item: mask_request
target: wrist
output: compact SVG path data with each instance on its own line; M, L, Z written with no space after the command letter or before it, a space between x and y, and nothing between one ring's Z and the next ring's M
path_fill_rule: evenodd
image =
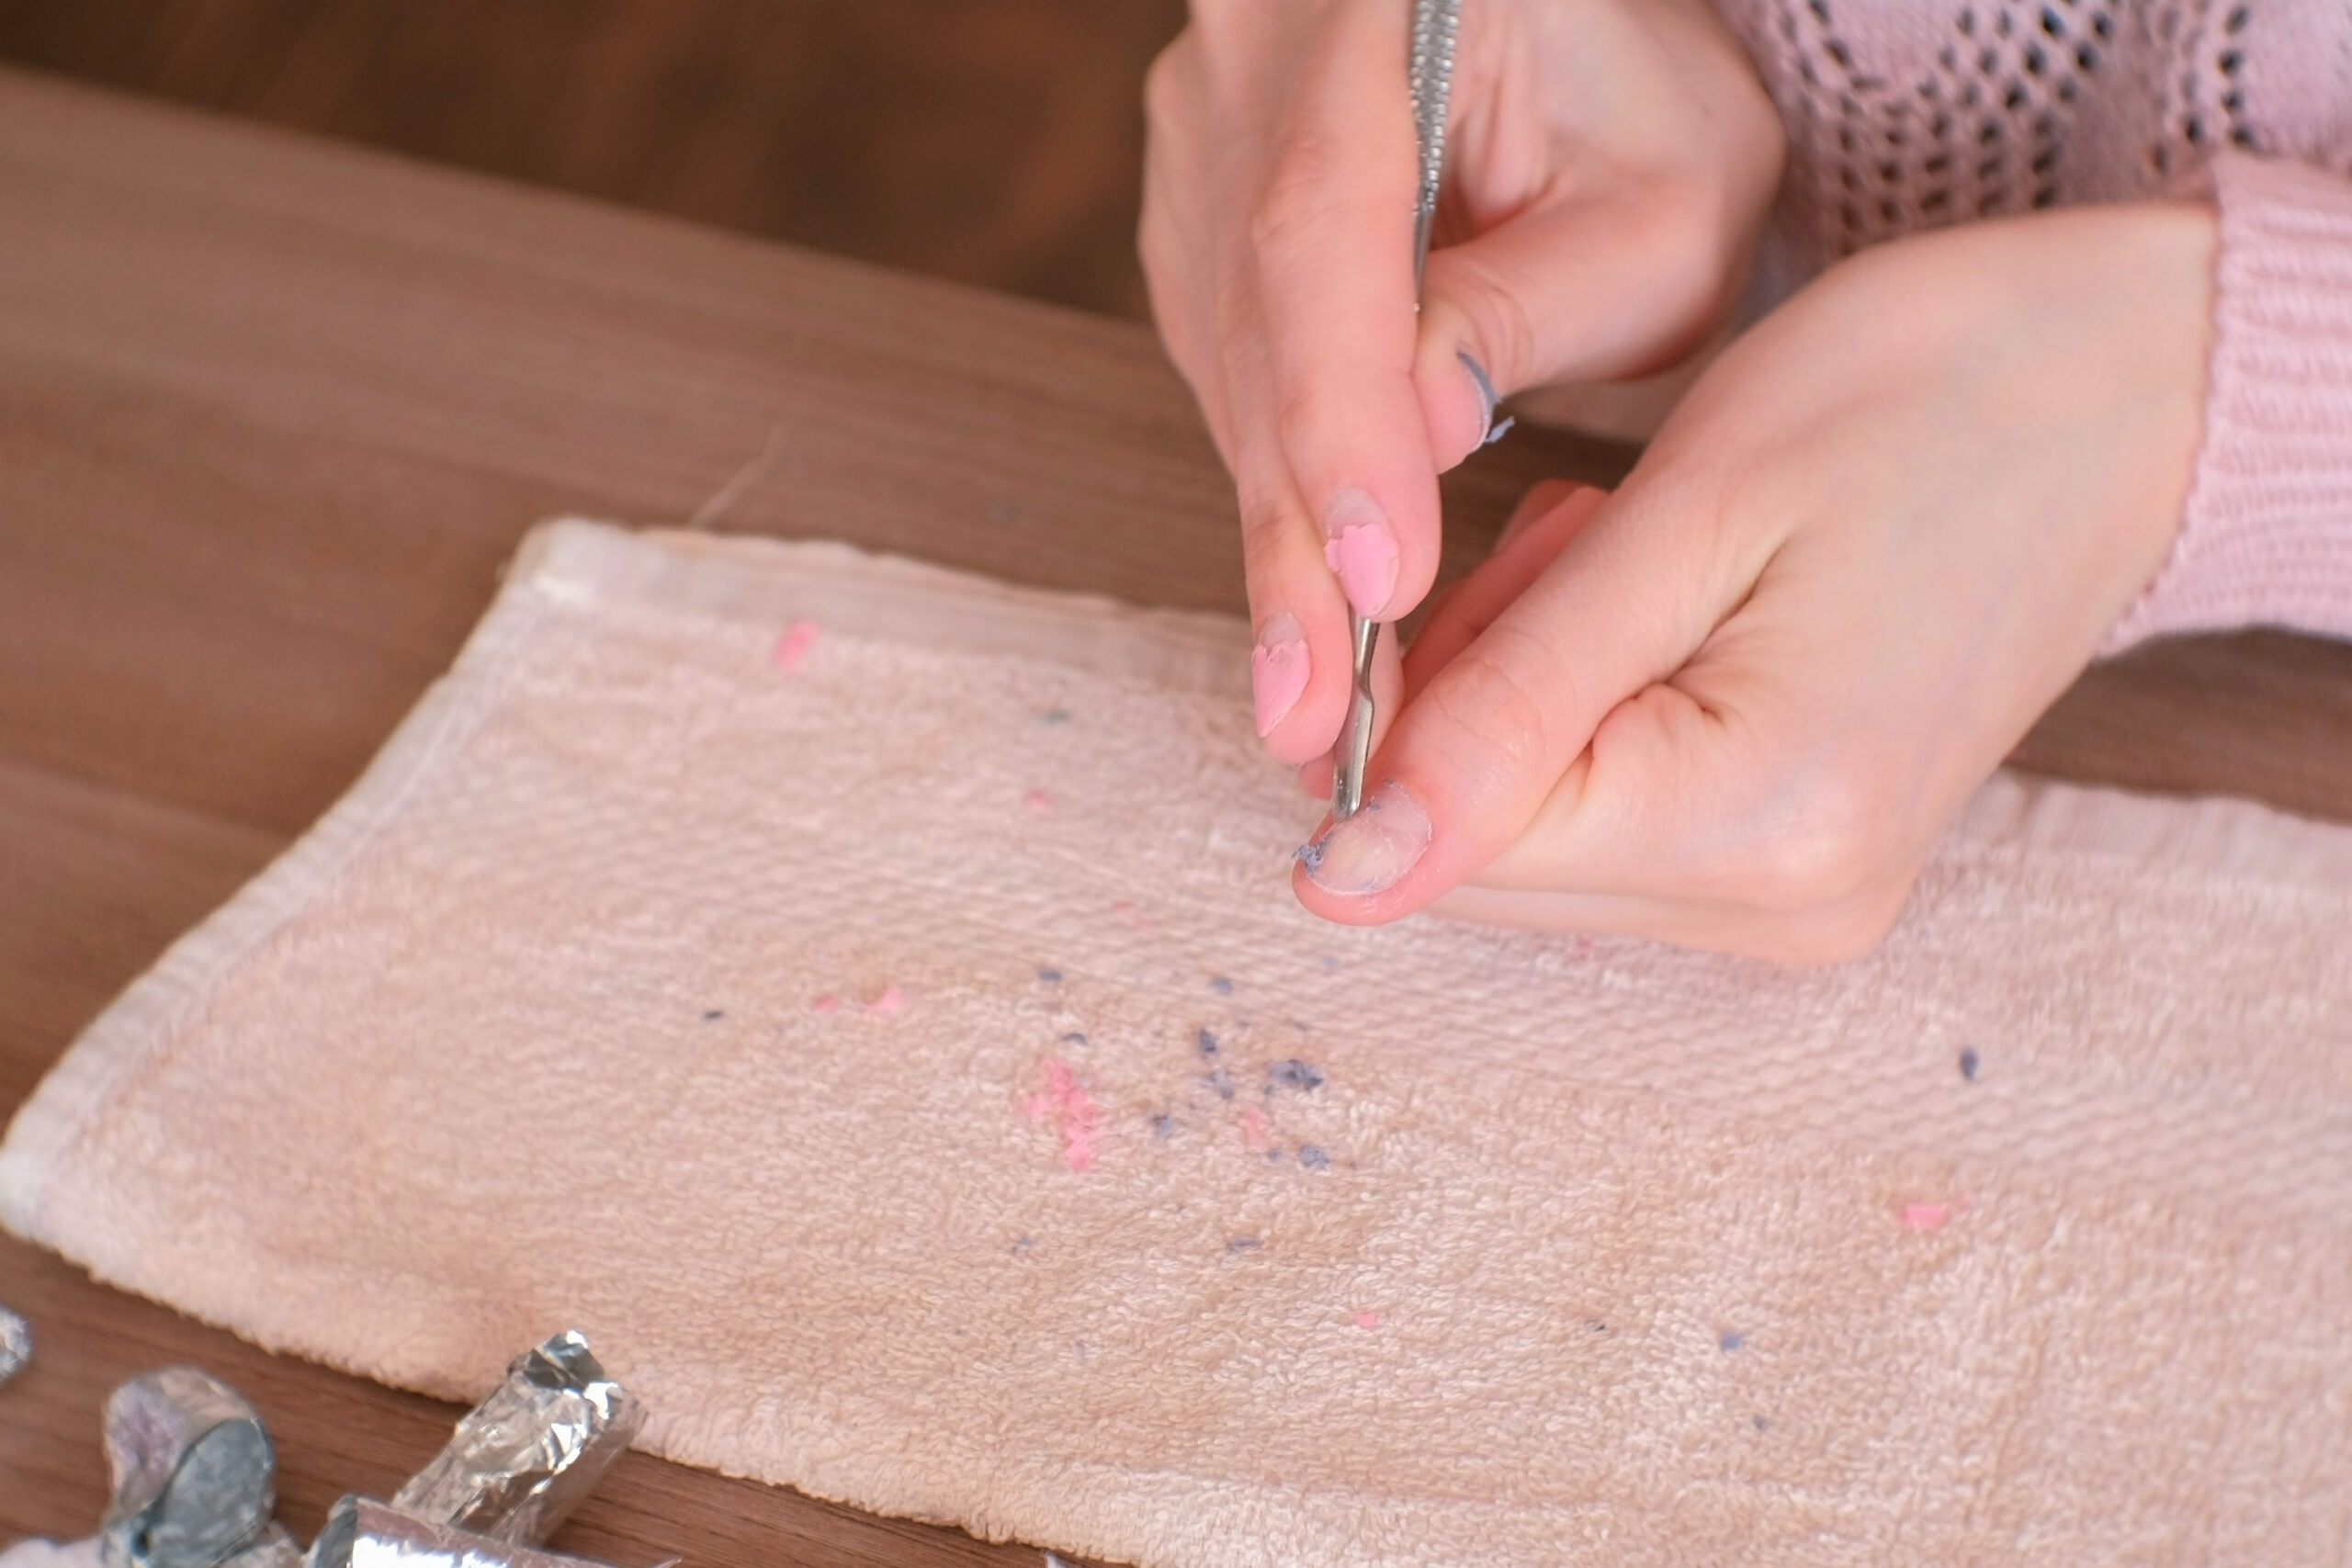
M2217 231L2200 440L2177 536L2154 580L2109 632L2101 649L2110 654L2150 636L2267 624L2352 639L2352 184L2330 171L2289 160L2224 153L2211 166Z

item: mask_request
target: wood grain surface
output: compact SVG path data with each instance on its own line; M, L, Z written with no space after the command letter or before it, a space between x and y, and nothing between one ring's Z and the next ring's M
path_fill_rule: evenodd
M1139 209L1144 71L1185 19L1180 0L0 0L0 61L871 260L1139 320L1147 310L1133 241Z
M549 513L675 523L773 439L774 463L721 522L728 528L842 537L1013 580L1168 604L1241 606L1230 496L1188 399L1144 330L495 182L0 72L0 1115L11 1111L80 1028L173 939L265 863L333 800L461 643L518 536ZM280 1442L284 1519L306 1534L344 1490L385 1492L436 1448L455 1410L278 1358L91 1281L46 1254L0 1239L0 1296L33 1319L36 1358L0 1394L0 1537L87 1534L105 1500L96 1413L116 1382L169 1360L205 1364L255 1400ZM2352 650L2280 636L2169 644L2092 673L2030 738L2023 760L2048 772L2162 789L2236 791L2312 814L2352 818ZM633 1568L678 1552L695 1564L1037 1562L1036 1556L630 1455L556 1542ZM1453 567L1475 558L1520 488L1546 471L1608 477L1623 455L1564 437L1514 436L1447 481Z

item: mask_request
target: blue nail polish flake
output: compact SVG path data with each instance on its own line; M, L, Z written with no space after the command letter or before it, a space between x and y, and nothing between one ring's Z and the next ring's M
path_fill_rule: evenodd
M1457 351L1457 357L1472 378L1482 401L1482 419L1488 427L1480 443L1481 446L1493 445L1515 426L1515 418L1507 416L1498 423L1494 418L1499 399L1491 380L1482 365L1466 351Z
M1295 1089L1303 1092L1311 1091L1320 1087L1324 1081L1324 1077L1319 1070L1301 1060L1294 1058L1272 1066L1267 1071L1271 1086Z

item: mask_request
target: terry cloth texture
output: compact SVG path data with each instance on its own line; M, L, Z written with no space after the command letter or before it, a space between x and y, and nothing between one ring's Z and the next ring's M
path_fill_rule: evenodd
M433 1394L478 1396L516 1346L574 1325L647 1404L651 1450L876 1509L1151 1565L2345 1562L2352 1529L2352 834L2254 808L1994 781L1943 846L1882 953L1830 973L1418 919L1367 931L1321 925L1294 906L1285 863L1317 813L1253 740L1242 625L1014 590L832 546L652 536L564 522L537 535L460 660L330 817L100 1018L19 1115L0 1158L6 1222L115 1281L280 1348Z

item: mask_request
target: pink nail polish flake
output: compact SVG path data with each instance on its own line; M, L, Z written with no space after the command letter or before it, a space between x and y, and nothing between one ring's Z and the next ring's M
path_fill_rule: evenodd
M876 1016L887 1018L895 1016L904 1010L905 998L899 986L891 983L874 1000L866 1005L866 1011Z
M775 667L784 673L793 674L800 671L813 650L819 637L819 629L813 622L804 619L791 622L779 637L775 646L773 657Z
M1023 805L1031 815L1043 816L1052 811L1053 802L1049 793L1042 789L1031 789L1023 796Z
M1069 1064L1057 1058L1049 1058L1044 1065L1045 1089L1023 1100L1023 1114L1033 1122L1053 1122L1061 1136L1065 1161L1072 1171L1083 1173L1091 1168L1102 1134L1102 1114Z
M1385 528L1367 525L1342 526L1326 541L1326 564L1339 581L1349 602L1359 614L1374 615L1385 609L1394 593L1400 565L1396 542Z
M1262 1150L1266 1145L1266 1121L1262 1111L1256 1106L1243 1108L1241 1118L1243 1139L1246 1146L1253 1151Z
M1915 1202L1905 1205L1899 1217L1903 1230L1917 1234L1931 1233L1940 1228L1951 1215L1957 1206L1941 1203Z
M832 992L824 992L816 997L810 1004L812 1011L820 1015L832 1013L837 1010L840 1005L840 998Z
M1353 1314L1353 1321L1358 1329L1370 1330L1378 1328L1382 1321L1379 1313L1373 1311L1361 1311Z
M1293 638L1254 647L1251 657L1254 716L1258 733L1263 738L1285 717L1308 684L1311 660L1304 639Z

